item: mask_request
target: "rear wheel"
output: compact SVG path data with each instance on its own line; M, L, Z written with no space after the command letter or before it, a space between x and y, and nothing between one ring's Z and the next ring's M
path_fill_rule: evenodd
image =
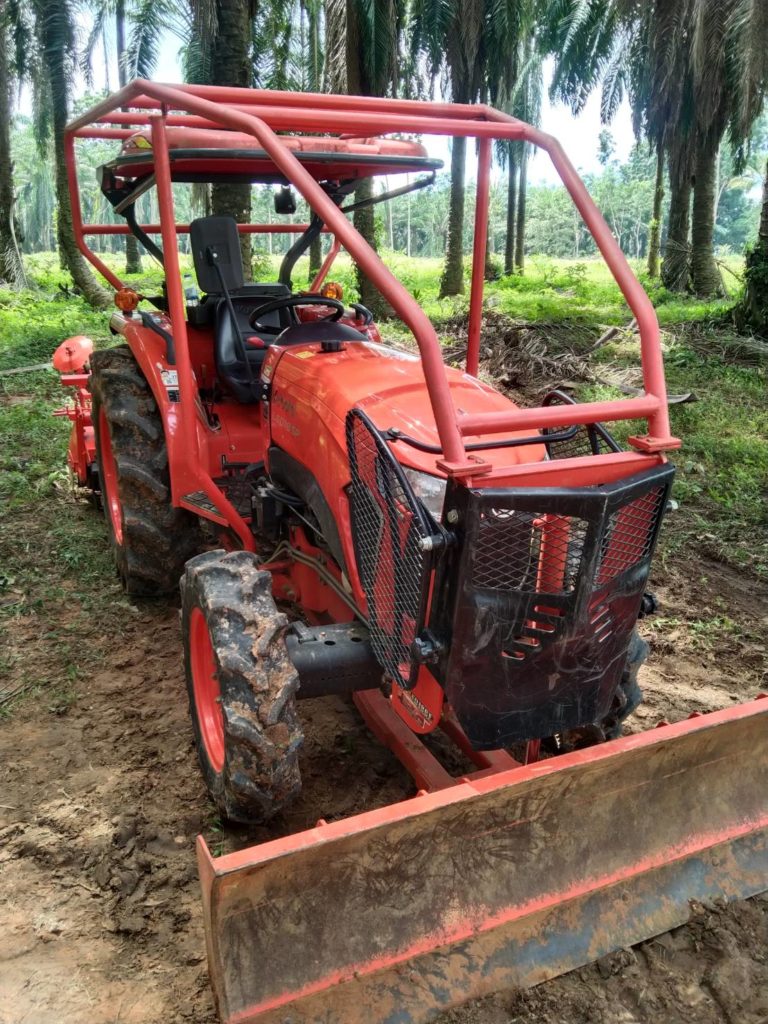
M189 512L172 506L167 452L162 419L148 383L129 349L124 345L92 354L90 385L102 503L118 571L126 591L134 596L153 596L175 591L185 563L201 546L201 536L197 519Z
M271 574L260 569L253 553L213 551L197 556L188 563L182 580L182 622L186 677L193 726L200 765L211 796L222 814L234 821L252 823L267 820L297 796L300 789L298 753L302 738L294 701L299 679L285 647L286 617L277 610L271 593Z

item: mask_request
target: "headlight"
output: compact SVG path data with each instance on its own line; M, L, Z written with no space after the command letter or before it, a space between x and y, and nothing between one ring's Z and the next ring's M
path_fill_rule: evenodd
M407 467L403 467L404 472L415 494L421 501L435 520L439 523L442 518L447 480L439 477Z

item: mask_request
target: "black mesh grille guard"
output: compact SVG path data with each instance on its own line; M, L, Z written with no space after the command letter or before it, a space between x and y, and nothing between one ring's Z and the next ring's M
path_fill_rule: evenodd
M379 663L390 678L406 688L415 685L418 669L415 646L421 638L427 607L428 590L433 565L432 544L425 544L438 530L414 494L402 469L379 431L361 410L353 409L347 416L346 429L351 478L349 497L356 566L366 598L372 647Z
M665 465L613 484L578 489L472 490L450 483L444 508L458 512L458 543L439 566L428 627L441 643L441 659L436 671L462 726L476 750L502 747L600 721L609 711L622 671L648 576L651 559L674 471L673 466Z

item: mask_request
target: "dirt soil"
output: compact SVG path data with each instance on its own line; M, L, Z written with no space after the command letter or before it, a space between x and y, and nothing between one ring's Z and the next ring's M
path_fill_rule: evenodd
M68 579L50 593L41 583L38 600L22 602L7 634L10 670L2 685L10 688L34 665L37 685L0 724L0 1024L155 1024L184 1021L206 1024L215 1020L207 978L194 846L201 831L216 854L412 795L415 789L399 763L370 737L351 704L333 697L302 705L307 734L302 761L304 788L299 804L270 827L248 831L223 828L207 798L195 760L181 662L178 609L174 603L132 604L108 578L93 601L85 602ZM760 898L728 908L697 908L688 926L524 993L509 992L445 1015L452 1024L578 1024L583 1021L604 1024L757 1024L768 1020L768 902ZM693 559L658 566L654 583L665 617L643 627L652 644L651 661L641 676L648 699L634 722L635 729L748 699L765 686L768 591L725 566ZM96 514L70 498L57 508L57 524ZM26 541L43 549L50 539L29 522ZM744 627L724 632L706 626L725 617ZM75 670L63 668L62 645L74 653Z

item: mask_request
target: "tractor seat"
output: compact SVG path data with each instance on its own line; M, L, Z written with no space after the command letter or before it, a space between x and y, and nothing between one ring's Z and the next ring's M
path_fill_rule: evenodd
M200 289L205 295L202 305L204 311L211 310L214 330L214 357L219 379L241 403L251 404L259 401L259 389L255 386L269 345L274 342L276 334L259 334L251 328L248 321L253 311L273 299L292 294L285 284L273 283L265 284L245 283L237 225L233 217L211 216L194 219L190 225L190 239L196 275ZM265 315L265 324L283 329L295 324L298 318L291 309ZM237 319L234 323L225 298L230 295ZM240 338L245 342L247 359L244 354Z
M276 334L258 334L249 324L249 318L253 311L272 299L292 294L287 286L278 284L248 285L231 297L237 320L237 329L234 323L225 298L216 299L214 319L214 354L218 375L228 388L241 403L250 404L259 401L258 389L252 387L251 378L257 382L269 346L276 341ZM296 323L292 309L267 313L263 323L282 330ZM246 346L247 360L246 364L238 335L238 330Z

